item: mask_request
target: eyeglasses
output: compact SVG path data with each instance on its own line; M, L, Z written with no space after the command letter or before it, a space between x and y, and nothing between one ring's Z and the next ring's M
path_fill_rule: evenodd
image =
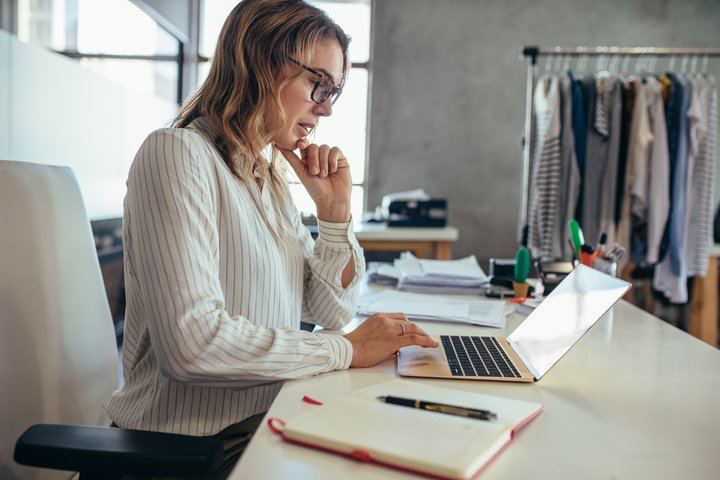
M290 59L291 61L317 77L317 80L314 85L311 95L311 99L317 104L322 104L330 97L333 105L337 100L342 92L345 76L340 86L336 86L333 80L330 76L324 74L293 59Z

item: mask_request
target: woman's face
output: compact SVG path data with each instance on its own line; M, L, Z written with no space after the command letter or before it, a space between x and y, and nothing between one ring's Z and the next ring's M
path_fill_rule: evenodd
M304 69L299 76L291 80L280 92L280 101L286 116L285 123L281 126L272 142L283 149L295 150L298 141L306 136L317 124L320 117L332 115L332 96L319 105L310 98L314 87L318 80L318 76ZM334 39L321 39L315 45L313 56L307 66L314 70L330 77L337 86L341 84L343 72L343 55L339 43Z

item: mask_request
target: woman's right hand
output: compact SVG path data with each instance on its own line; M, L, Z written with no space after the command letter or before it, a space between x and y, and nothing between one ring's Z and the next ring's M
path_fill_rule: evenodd
M342 151L337 147L313 144L304 138L297 141L297 148L301 156L292 151L276 146L286 159L316 205L318 218L325 221L342 223L350 220L350 200L352 183L348 161Z
M368 318L357 328L344 336L353 345L353 354L350 367L369 367L377 364L396 354L400 348L411 345L435 348L439 346L437 342L418 326L408 321L407 316L402 313L376 313Z

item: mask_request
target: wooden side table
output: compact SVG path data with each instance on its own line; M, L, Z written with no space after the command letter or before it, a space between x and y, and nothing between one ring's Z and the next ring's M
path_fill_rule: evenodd
M383 224L355 224L354 229L356 238L365 251L409 251L419 258L426 258L430 256L436 259L448 260L452 258L451 244L458 239L459 233L457 228L450 226L439 228L390 227Z
M690 310L688 322L688 332L694 336L717 348L718 344L718 262L720 256L720 244L716 244L711 248L707 274L703 277L694 277L693 290L690 306Z

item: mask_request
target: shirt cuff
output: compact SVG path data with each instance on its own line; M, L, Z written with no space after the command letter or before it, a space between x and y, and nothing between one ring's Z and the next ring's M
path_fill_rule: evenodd
M349 222L338 223L328 222L319 219L317 220L319 230L318 237L324 240L329 246L341 246L345 247L352 243L350 239L354 237L352 218Z
M332 370L343 370L349 368L352 360L353 353L353 349L352 345L344 336L336 334L319 332L318 334L323 341L333 357L330 363Z

